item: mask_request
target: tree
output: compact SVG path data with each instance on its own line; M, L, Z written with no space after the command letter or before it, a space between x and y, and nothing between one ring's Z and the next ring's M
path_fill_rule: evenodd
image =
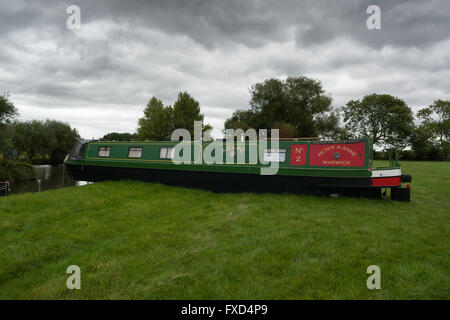
M53 164L57 164L62 163L65 157L72 149L76 142L80 137L76 129L74 128L72 129L69 124L62 122L54 120L46 120L44 124L44 135L45 137L44 142L46 143L43 147L41 152L46 152L48 157L48 161Z
M411 135L411 147L414 152L415 159L420 160L433 160L429 158L433 153L433 135L431 131L426 126L420 125L414 129Z
M250 90L251 95L250 104L250 110L238 110L233 113L232 117L226 120L225 125L226 129L231 128L235 129L240 127L242 129L248 128L261 129L279 129L284 135L300 137L329 136L331 132L335 130L338 123L338 119L332 109L331 106L332 99L325 94L320 81L304 77L290 77L285 80L275 79L268 79L263 82L254 84Z
M252 110L237 110L235 111L234 111L231 117L225 121L225 128L228 129L241 129L246 130L250 128L254 128L256 127L255 122L256 115L255 114Z
M128 141L137 140L138 138L138 134L134 133L122 133L112 132L104 135L101 139L101 140L106 141Z
M3 93L0 97L0 124L3 124L12 121L18 114L17 110L12 102L10 101L8 93Z
M294 134L298 137L311 137L323 134L329 129L324 126L320 127L318 118L322 117L326 117L326 113L331 111L331 105L332 99L325 94L320 81L304 77L289 77L285 81L276 79L270 79L258 84L254 85L250 91L252 96L250 103L252 110L262 113L262 123L260 125L271 128L275 122L282 121L294 125L296 129Z
M450 101L445 101L440 99L433 102L434 103L427 108L420 110L417 114L418 118L422 121L422 124L428 126L430 130L433 134L441 143L450 140Z
M13 133L12 123L7 123L1 124L0 122L0 153L3 154L7 154L8 151L14 149L13 141L12 137Z
M180 92L178 95L177 101L175 102L173 107L174 113L174 125L175 129L183 128L189 131L193 140L194 137L194 121L204 121L204 115L200 111L200 106L199 102L192 97L186 92ZM207 128L203 128L203 132L204 130Z
M19 152L20 156L24 158L29 162L36 162L36 161L55 164L62 163L66 154L70 153L76 141L79 137L77 130L72 128L66 123L54 120L46 120L45 122L36 120L22 122L15 122L11 124L12 139L14 148Z
M139 137L142 139L159 140L170 140L173 131L179 128L183 128L189 131L191 135L191 138L194 138L194 121L203 121L204 116L200 111L200 105L198 101L193 98L186 92L179 92L178 98L173 107L169 106L164 106L163 102L156 97L152 97L144 110L144 117L139 119L137 132ZM202 126L202 131L204 132L213 128L208 124L207 124Z
M42 121L32 120L33 121L19 122L15 122L13 125L13 142L14 148L18 151L20 156L25 157L25 161L32 162L39 155L41 158L48 153L48 135L45 134L45 129Z
M420 123L412 136L412 147L418 158L424 159L437 160L448 159L450 155L450 101L441 100L439 99L427 108L423 108L416 113Z
M18 114L17 110L12 102L10 101L8 93L3 93L0 97L0 152L3 153L12 148L12 143L11 136L9 128L8 123L12 121Z
M349 139L350 135L346 128L341 126L340 121L341 118L339 110L333 110L326 113L316 118L318 131L322 133L321 137L325 139L336 140L344 140Z
M295 130L296 130L295 126L287 122L282 121L278 121L273 124L271 129L278 129L279 131L279 138L293 138L295 135Z
M202 123L202 140L205 141L212 141L214 140L214 136L211 135L210 132L206 132L213 129L213 127L209 124L203 125ZM192 135L191 138L193 139Z
M371 139L374 144L381 146L392 146L402 149L410 144L410 136L414 127L412 111L403 100L387 94L371 94L363 97L363 100L350 100L343 108L345 126L352 137L366 137Z
M174 130L174 126L173 122L174 116L173 108L169 106L164 106L161 100L153 96L148 103L144 111L144 117L138 120L138 127L137 132L140 138L144 139L160 141L165 140L170 140L172 131Z
M203 124L204 116L201 112L200 107L200 103L186 92L180 92L178 95L177 101L175 102L173 107L174 117L174 129L182 128L189 131L192 139L194 139L194 121L202 121L202 133L209 130L211 130L214 128L209 124ZM211 136L209 140L213 139Z

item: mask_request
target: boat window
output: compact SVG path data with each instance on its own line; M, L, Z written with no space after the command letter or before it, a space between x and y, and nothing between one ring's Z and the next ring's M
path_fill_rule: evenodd
M159 157L159 158L164 159L166 158L167 154L167 148L160 148Z
M128 157L131 158L140 158L142 157L142 153L143 149L142 147L131 147L129 148Z
M175 148L168 148L167 154L167 158L169 159L173 159L174 157Z
M173 159L174 157L174 153L175 149L173 147L171 148L162 147L164 148L160 148L159 157L161 159Z
M263 160L266 162L285 162L286 156L286 149L266 149L264 152L263 156Z
M109 157L110 155L110 151L111 147L100 147L98 150L98 157Z

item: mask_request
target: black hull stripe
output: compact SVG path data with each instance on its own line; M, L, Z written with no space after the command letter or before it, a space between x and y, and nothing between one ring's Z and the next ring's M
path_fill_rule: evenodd
M93 166L65 164L72 178L76 180L96 182L108 180L135 180L149 182L156 182L168 185L189 187L210 190L214 192L264 192L283 193L283 192L308 194L333 193L379 197L381 189L371 187L371 178L346 178L312 177L270 175L260 175L236 173L202 172L150 169L119 167Z

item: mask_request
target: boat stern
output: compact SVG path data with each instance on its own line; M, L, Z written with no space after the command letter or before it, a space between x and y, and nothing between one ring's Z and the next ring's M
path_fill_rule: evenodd
M404 188L402 184L412 182L412 175L402 174L401 168L378 168L376 169L372 169L371 174L371 187L388 188L391 190L391 199L397 201L401 201L410 202L410 184L407 184Z

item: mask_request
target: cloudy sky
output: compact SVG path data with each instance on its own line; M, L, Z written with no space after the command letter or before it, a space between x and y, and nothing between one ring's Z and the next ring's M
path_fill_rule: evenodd
M68 122L86 138L99 137L108 132L134 132L137 120L149 99L155 94L166 104L173 104L179 91L187 91L199 101L207 122L213 125L217 136L223 127L223 122L235 109L248 107L250 85L268 78L304 75L321 80L324 88L333 98L333 106L339 107L349 100L370 93L388 93L404 99L414 110L430 104L435 98L450 99L450 0L389 1L371 0L322 1L318 0L217 0L103 1L99 0L77 1L0 0L0 92L9 91L22 120L51 118ZM67 6L77 4L81 10L81 29L73 30L66 28ZM381 8L381 30L369 30L365 22L370 15L366 11L371 3Z

